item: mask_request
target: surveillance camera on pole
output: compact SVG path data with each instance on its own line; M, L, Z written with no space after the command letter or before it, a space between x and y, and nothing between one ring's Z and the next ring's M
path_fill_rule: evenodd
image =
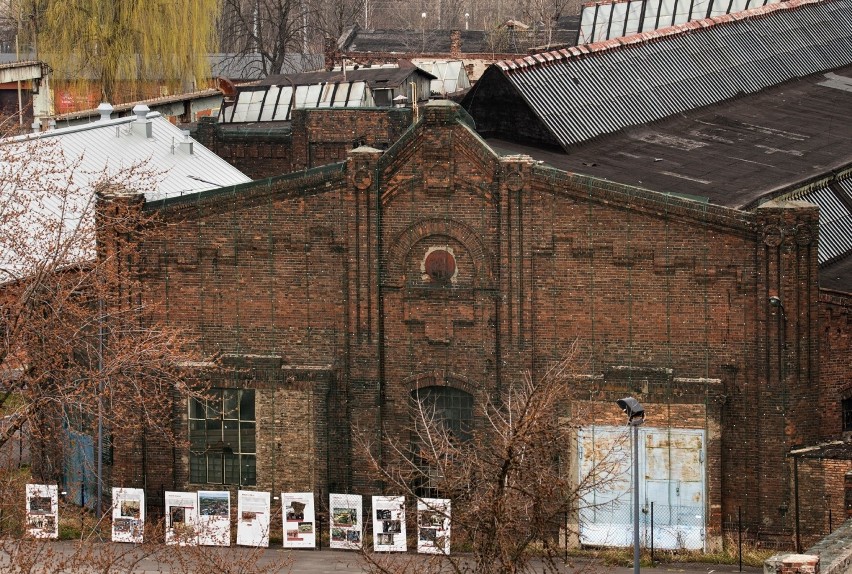
M644 422L645 413L644 409L638 401L632 397L628 397L616 400L618 405L628 417L628 425L633 427L633 512L634 534L634 574L639 574L640 570L639 531L639 503L638 426Z

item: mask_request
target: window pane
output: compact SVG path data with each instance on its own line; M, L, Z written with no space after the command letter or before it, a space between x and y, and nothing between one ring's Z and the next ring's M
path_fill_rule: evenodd
M223 391L223 399L224 413L223 415L225 419L238 419L238 390L227 389Z
M221 393L218 391L212 391L211 395L213 398L207 401L207 408L206 419L222 419L222 406Z
M215 442L216 441L221 440L221 436L222 420L207 420L206 425L208 432L209 439Z
M190 482L201 483L207 483L206 455L200 455L190 454Z
M189 424L189 429L190 449L196 451L202 451L206 449L207 441L206 422L202 421L191 420Z
M233 454L223 454L224 466L224 484L240 484L239 477L239 455Z
M243 455L241 458L241 485L252 486L256 485L256 457L252 455Z
M205 419L205 413L204 402L196 398L190 398L190 408L189 417L192 419Z
M245 453L255 453L256 444L255 439L255 423L251 422L240 422L240 452Z
M208 456L208 478L207 482L214 483L222 483L223 474L222 461L221 455L217 454L212 454Z
M233 451L238 452L240 451L239 442L239 424L237 421L227 420L223 422L223 427L222 439L226 446L229 446Z
M255 390L244 390L240 392L240 419L246 421L255 421Z

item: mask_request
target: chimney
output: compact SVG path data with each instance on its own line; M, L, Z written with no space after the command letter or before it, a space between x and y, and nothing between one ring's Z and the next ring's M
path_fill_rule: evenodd
M97 108L97 110L100 114L100 121L107 121L111 119L111 114L114 109L110 104L106 102L101 102Z
M179 143L180 150L181 149L190 155L194 155L194 150L193 148L194 144L194 140L191 138L189 130L181 130L183 138Z
M452 58L461 58L461 49L462 43L460 30L456 29L451 30L450 37L450 54Z
M149 107L144 104L137 104L132 110L136 117L134 121L131 125L133 133L141 135L148 139L153 139L153 124L152 120L148 119L147 115L150 111Z
M326 36L324 40L324 68L329 71L333 70L337 53L337 42L332 38Z

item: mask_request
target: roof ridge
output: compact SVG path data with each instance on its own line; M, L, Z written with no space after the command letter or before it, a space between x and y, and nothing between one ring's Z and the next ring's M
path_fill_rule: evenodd
M694 31L765 16L776 11L791 11L806 5L828 3L834 0L788 0L783 2L755 7L743 11L704 18L653 30L576 46L542 52L510 60L503 60L494 63L504 72L546 64L553 61L583 57L587 54L614 50L624 46L642 44L687 34ZM616 3L630 0L614 0L606 3Z

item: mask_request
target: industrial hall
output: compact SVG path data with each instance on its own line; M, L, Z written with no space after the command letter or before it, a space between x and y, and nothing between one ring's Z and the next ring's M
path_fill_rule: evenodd
M138 211L158 232L139 240L118 232L98 237L106 252L122 254L121 291L156 311L151 319L185 330L201 359L188 373L209 385L228 417L196 400L174 402L173 426L187 444L177 449L141 435L113 437L112 484L144 488L150 502L172 489L246 488L282 492L385 494L352 442L356 428L379 443L409 432L411 394L427 394L459 428L478 428L477 408L526 376L539 377L574 344L578 350L574 391L562 414L581 420L575 443L565 445L568 472L580 473L627 431L617 398L636 396L647 414L639 435L642 490L591 489L588 507L571 517L580 544L630 545L629 496L656 508L659 546L714 549L739 510L748 529L763 540L812 539L827 531L828 516L845 517L849 461L824 458L795 459L795 451L842 439L852 428L849 328L852 248L852 0L793 1L497 62L461 98L420 101L415 93L386 108L366 95L371 79L358 89L359 106L289 106L300 86L295 78L235 88L218 118L200 122L194 134L198 148L213 151L253 180L164 197L109 196L104 206ZM361 75L327 77L316 94L352 93Z

